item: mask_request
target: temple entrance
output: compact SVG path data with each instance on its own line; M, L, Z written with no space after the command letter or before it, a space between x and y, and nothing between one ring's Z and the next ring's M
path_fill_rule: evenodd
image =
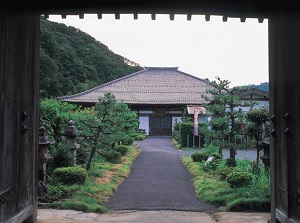
M172 133L172 118L168 116L156 116L154 117L150 117L149 124L149 135L154 136L162 135L166 135L170 136Z

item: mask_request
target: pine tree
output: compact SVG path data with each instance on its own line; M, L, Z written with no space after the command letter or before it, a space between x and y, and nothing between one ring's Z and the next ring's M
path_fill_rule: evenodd
M211 88L206 91L207 95L201 95L207 101L204 105L207 111L208 115L212 116L209 124L218 137L222 137L225 141L229 138L228 146L230 150L230 158L235 162L236 149L235 146L235 137L237 133L240 133L240 127L243 122L244 116L242 109L242 107L246 107L254 105L252 103L248 103L241 100L238 94L241 91L247 90L249 88L246 86L229 88L230 81L226 80L222 80L220 77L216 77L216 80L210 81L210 85L214 88Z
M106 93L104 96L99 98L99 102L96 103L95 108L96 117L92 119L88 120L81 120L87 128L85 137L87 137L94 142L93 143L87 163L86 167L87 171L91 166L92 160L96 152L100 153L104 149L108 150L113 149L116 143L121 143L125 141L132 141L136 135L138 131L138 119L135 113L131 112L127 104L121 102L117 102L114 95L110 93Z

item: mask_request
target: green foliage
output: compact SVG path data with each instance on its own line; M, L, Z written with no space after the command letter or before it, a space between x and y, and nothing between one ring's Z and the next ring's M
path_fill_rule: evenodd
M116 79L137 71L142 70L142 67L126 58L114 53L106 46L86 33L74 27L59 23L49 21L41 16L40 21L40 94L41 98L47 98L78 93L89 89L96 86Z
M50 203L64 199L70 198L71 197L73 192L78 189L78 187L77 185L73 185L69 186L62 184L56 184L54 185L48 185L47 188L48 189L47 193L45 193L39 194L38 198L38 202L43 203Z
M124 103L117 102L113 94L107 92L104 96L99 98L99 102L95 106L95 117L85 118L82 122L85 127L81 135L86 138L92 139L91 148L91 152L90 152L86 167L87 171L90 167L95 154L100 148L104 151L108 150L112 150L113 146L121 142L124 145L132 145L133 142L139 131L139 124L137 115L129 109L128 105ZM113 153L105 154L105 157L115 162L119 159L112 159L108 157L114 156Z
M201 95L206 101L205 105L204 105L212 119L209 124L211 125L212 129L215 133L215 137L220 139L225 136L229 136L229 147L231 151L230 154L231 158L235 159L234 151L235 139L235 134L239 133L239 129L235 128L237 124L243 122L243 113L241 107L252 106L251 104L243 101L239 97L238 93L245 90L249 88L249 86L237 87L229 88L230 81L226 80L222 80L220 77L216 77L216 80L210 82L211 88L206 91L206 95Z
M122 155L120 152L112 150L104 150L106 151L102 151L101 154L105 159L106 160L109 162L114 163L119 163L121 159Z
M53 139L57 142L61 141L61 134L62 130L66 127L68 122L71 118L72 117L71 112L77 108L75 105L59 101L59 100L52 98L50 99L41 99L40 102L40 108L39 125L44 127L46 129L48 137L52 139Z
M83 184L85 181L87 177L87 172L84 168L77 166L73 166L71 167L65 167L57 168L53 171L52 176L52 181L55 182L60 182L64 184L70 185L75 184Z
M72 165L72 157L70 153L70 150L68 146L65 141L61 141L63 142L60 142L55 145L53 150L51 154L50 152L50 156L47 160L47 174L50 176L55 169L61 167L67 167Z
M256 136L257 134L261 134L262 132L262 124L264 124L268 122L268 117L269 111L268 107L259 107L261 108L253 109L249 110L246 115L246 119L250 122L250 127L252 127L251 132L249 132Z
M217 171L217 172L219 176L219 179L222 180L226 180L227 176L234 170L234 167L224 167L220 169Z
M248 122L247 131L255 137L256 143L257 154L256 161L256 168L258 167L259 157L259 153L261 145L262 140L266 137L266 132L268 132L268 127L269 123L268 120L269 108L267 107L259 107L261 108L253 109L249 110L246 115L246 118Z
M228 182L220 179L220 172L224 170L224 174L223 178L233 170L244 173L248 170L251 171L252 163L244 160L237 159L237 165L242 165L235 168L231 167L226 167L225 161L221 161L218 165L215 173L211 171L208 172L204 171L204 165L195 162L189 157L183 157L182 160L191 174L194 176L193 181L194 187L198 197L202 200L218 206L219 211L239 211L243 212L248 211L253 211L270 212L270 173L266 171L261 166L259 175L252 175L252 178L249 183L240 187L231 187Z
M86 181L84 184L64 185L66 184L50 185L48 187L50 193L41 195L39 195L39 202L52 202L46 205L49 208L75 210L87 212L103 213L107 211L107 209L104 205L118 187L130 173L130 166L141 151L132 146L130 146L127 153L120 164L116 165L106 161L100 156L96 156L95 161L88 172L88 176ZM66 192L62 192L64 189L68 191L68 196L61 196ZM42 200L45 196L48 200ZM54 187L55 193L51 192Z
M129 148L129 146L125 145L115 145L114 149L116 149L114 150L120 153L121 153L122 156L126 155L127 152Z
M192 154L191 157L194 162L199 162L206 161L208 159L208 155L204 152L196 152Z
M181 122L177 125L180 127L175 127L179 129L179 145L180 143L182 147L187 147L188 143L190 144L188 145L192 145L193 137L192 138L193 134L194 124L191 122ZM203 136L207 131L207 125L204 123L199 123L198 125L198 129L199 135ZM199 147L199 141L198 139L194 141L196 147ZM187 142L188 135L190 136L189 138L189 142ZM203 143L203 141L201 142ZM201 145L203 146L203 144Z
M139 129L139 130L134 138L136 140L142 140L146 139L147 135L146 130L144 129Z
M236 188L234 187L239 187L246 186L250 184L253 177L253 175L251 173L243 171L240 171L239 169L235 169L227 175L226 180L230 185L231 187Z
M232 158L227 158L226 161L226 166L231 167L236 167L236 160Z
M204 148L204 152L209 156L214 156L218 159L222 158L220 154L219 153L220 148L217 146L209 144L210 145L205 145Z

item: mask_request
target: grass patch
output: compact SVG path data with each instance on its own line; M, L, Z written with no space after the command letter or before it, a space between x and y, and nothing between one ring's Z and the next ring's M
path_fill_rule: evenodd
M43 207L51 208L76 210L86 212L105 213L107 210L104 205L112 195L113 193L124 180L130 173L130 169L133 162L140 152L141 151L133 146L129 148L127 154L123 156L121 162L117 164L110 163L101 159L97 159L94 164L92 169L86 181L83 185L77 185L70 198L56 201Z
M197 195L199 199L218 206L219 211L251 211L270 212L270 189L269 184L268 177L263 175L265 173L263 170L261 175L254 178L249 186L236 188L231 188L228 182L219 179L219 176L215 172L211 171L207 172L208 171L203 170L202 166L200 162L193 162L192 157L181 157L182 161L185 165L190 173L194 176L193 180L193 184ZM242 163L243 166L240 168L247 169L244 161L238 161L238 163Z

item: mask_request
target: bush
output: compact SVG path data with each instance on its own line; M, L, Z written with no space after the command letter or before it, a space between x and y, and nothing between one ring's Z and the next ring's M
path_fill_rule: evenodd
M118 163L120 160L122 156L123 155L119 152L111 150L104 150L106 151L102 151L101 155L105 158L106 161L113 163Z
M87 171L83 168L78 166L74 166L72 167L65 167L57 168L53 171L52 178L53 183L58 182L69 185L76 184L83 184L85 181L87 177Z
M215 154L219 154L219 147L214 145L205 145L204 148L204 150L208 156L215 156L217 158L215 155ZM220 157L221 159L221 154Z
M212 156L215 157L216 160L221 160L222 159L222 155L219 153L213 153L210 155L208 156Z
M251 182L253 175L251 173L243 171L235 171L235 170L233 171L227 175L226 180L230 185L233 188L235 188L249 185Z
M222 180L226 180L226 177L235 169L232 167L225 167L219 170L218 171L219 179Z
M116 145L114 149L116 149L114 150L122 154L123 156L126 155L126 154L128 150L128 146L124 145Z
M52 173L56 168L65 167L71 166L73 161L71 156L69 147L65 141L61 141L63 142L58 143L55 148L50 157L47 161L47 174L49 175L53 174Z
M132 137L128 137L130 136L126 137L121 140L123 145L132 145L134 141L134 138Z
M208 155L204 152L196 152L192 154L191 157L194 162L199 162L206 161L208 159Z
M38 198L38 202L49 203L50 203L64 199L69 198L73 195L71 194L79 188L77 188L78 186L76 185L68 186L61 184L57 184L55 185L49 185L47 186L48 192L39 194Z

